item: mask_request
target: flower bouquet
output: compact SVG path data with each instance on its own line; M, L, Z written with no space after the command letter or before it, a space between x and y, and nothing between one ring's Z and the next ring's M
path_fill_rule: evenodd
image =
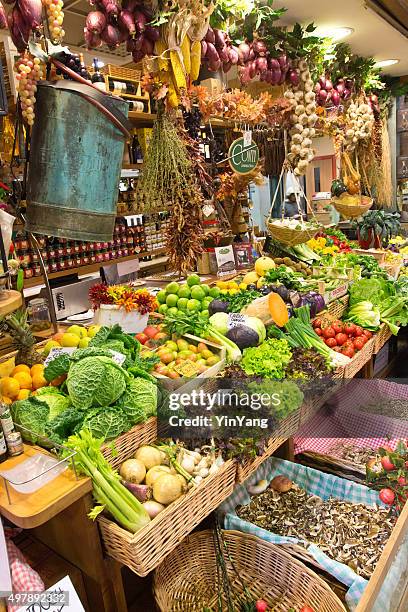
M146 289L138 289L130 285L116 285L108 286L102 283L92 286L89 292L89 298L95 313L94 320L96 324L107 326L111 326L118 323L126 333L139 333L146 327L149 315L149 313L157 309L158 303L155 297Z

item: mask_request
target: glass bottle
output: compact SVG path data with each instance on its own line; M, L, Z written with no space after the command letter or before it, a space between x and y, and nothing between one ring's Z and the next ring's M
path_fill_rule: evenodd
M99 67L99 62L98 58L94 58L93 63L94 68L94 72L91 78L91 81L93 85L97 87L100 91L106 92L106 85L104 76L101 73Z

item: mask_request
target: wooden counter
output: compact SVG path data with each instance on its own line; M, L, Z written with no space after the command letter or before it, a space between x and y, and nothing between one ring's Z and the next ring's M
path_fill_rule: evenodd
M18 492L8 483L8 487L11 503L9 502L3 478L0 477L0 513L19 527L29 529L40 525L48 521L76 501L92 490L91 480L87 478L76 478L71 469L68 469L32 494L23 494ZM0 471L11 469L28 458L39 453L48 454L44 450L34 446L26 445L24 455L7 459L0 467Z

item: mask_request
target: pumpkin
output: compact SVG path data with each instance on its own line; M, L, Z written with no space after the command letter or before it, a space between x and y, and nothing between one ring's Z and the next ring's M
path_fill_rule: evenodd
M338 179L337 179L332 182L331 191L332 195L336 197L340 197L343 193L347 192L347 190L346 186L342 180Z
M283 299L276 293L270 293L268 297L268 304L269 310L271 317L275 324L279 327L283 327L289 320L289 315L287 307Z

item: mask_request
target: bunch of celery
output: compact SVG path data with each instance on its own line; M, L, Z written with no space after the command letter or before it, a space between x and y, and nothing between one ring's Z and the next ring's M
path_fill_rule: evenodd
M150 518L146 510L136 497L121 484L119 475L111 467L102 454L101 447L103 440L95 439L88 430L84 429L69 438L66 446L76 451L74 459L78 472L91 478L93 485L93 495L97 502L102 505L94 507L88 516L94 520L103 510L107 510L120 525L132 533L136 532L150 522Z

